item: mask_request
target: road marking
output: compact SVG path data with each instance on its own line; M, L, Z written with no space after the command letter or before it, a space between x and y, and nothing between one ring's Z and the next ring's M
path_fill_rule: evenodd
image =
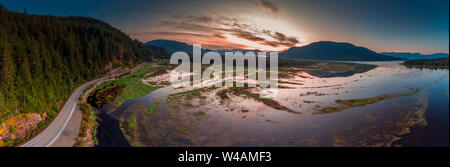
M72 116L75 111L77 104L77 100L82 94L85 89L89 86L101 80L106 79L113 78L129 72L135 71L139 69L146 64L142 64L126 72L121 73L96 79L85 83L77 88L69 97L65 104L60 111L56 117L45 130L40 133L39 135L35 136L27 142L21 145L20 147L48 147L54 144L54 142L58 139L65 129Z

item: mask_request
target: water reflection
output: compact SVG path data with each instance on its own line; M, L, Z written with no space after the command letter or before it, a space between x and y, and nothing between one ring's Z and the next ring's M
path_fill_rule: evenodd
M144 146L401 146L448 146L449 118L448 112L449 88L449 70L407 68L398 64L401 62L360 62L379 65L378 67L362 74L357 74L347 77L319 78L315 77L305 78L295 78L289 81L301 83L297 85L290 85L291 88L279 90L279 95L274 99L290 109L301 112L301 115L276 110L252 99L239 96L234 96L225 102L216 96L216 90L202 92L206 98L174 101L167 101L169 95L191 89L175 89L169 86L159 89L144 97L126 102L121 107L110 110L120 119L127 120L133 117L137 117L137 124L136 133L132 135L134 144ZM412 88L419 88L420 92L411 96L400 97L379 102L334 113L318 115L313 113L318 108L330 105L337 99L350 99L371 97L383 94L402 93L407 92ZM146 115L144 111L156 104L160 107L150 116ZM425 112L426 122L420 122L420 112Z

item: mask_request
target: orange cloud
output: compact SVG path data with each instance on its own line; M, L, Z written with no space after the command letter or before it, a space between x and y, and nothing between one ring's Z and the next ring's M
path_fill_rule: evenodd
M264 29L248 24L241 20L236 18L232 18L221 16L192 15L182 16L178 15L178 16L158 22L157 26L159 29L148 31L149 32L131 33L130 35L143 39L149 40L158 39L166 39L182 41L193 44L194 43L201 44L205 47L210 47L228 49L256 49L268 51L269 50L280 50L295 46L301 42L296 36L287 36L286 34L276 31Z

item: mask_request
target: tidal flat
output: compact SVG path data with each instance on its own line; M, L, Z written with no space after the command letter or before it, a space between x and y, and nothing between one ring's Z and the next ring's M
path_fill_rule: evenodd
M357 62L358 64L343 62L307 62L301 64L280 64L278 96L272 98L261 98L257 95L267 88L255 87L206 87L194 86L175 88L168 84L170 70L164 70L155 75L145 75L139 81L150 86L159 86L155 90L141 97L126 101L119 106L105 105L104 110L118 120L117 123L130 146L424 146L428 145L448 146L448 82L449 72L445 69L436 70L409 68L400 65L401 62ZM224 78L215 82L223 82ZM430 136L430 133L440 138Z

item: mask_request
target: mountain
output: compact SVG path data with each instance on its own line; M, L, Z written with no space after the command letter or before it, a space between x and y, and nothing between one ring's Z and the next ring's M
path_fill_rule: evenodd
M390 56L400 58L409 59L407 60L425 59L432 59L448 57L450 56L446 53L442 53L428 54L415 53L403 52L383 52L379 54L381 54Z
M225 55L225 52L242 52L244 54L248 52L254 52L256 55L258 52L262 52L259 50L254 50L238 49L221 49L217 50L213 50L215 51L222 55Z
M99 20L83 17L63 17L31 15L8 11L0 5L0 123L11 117L20 117L32 113L39 113L45 120L38 125L38 129L46 126L56 115L59 109L75 88L85 82L96 78L118 67L131 67L146 61L150 61L154 59L153 49L136 40L132 39L124 33L108 24Z
M327 60L350 61L382 61L399 60L403 59L379 54L366 48L353 45L354 44L337 42L327 41L321 41L319 42L315 42L305 46L299 47L293 47L285 51L280 53L280 58L293 59L298 59L321 60Z
M404 60L404 58L393 57L377 53L368 49L363 47L359 47L349 43L343 43L327 41L322 41L320 42L316 42L305 46L299 47L293 47L283 52L279 53L280 58L291 59L298 59L321 60L328 60L351 61L383 61L400 60ZM160 39L147 42L146 45L151 46L161 47L171 54L178 51L182 51L192 55L193 50L193 46L186 43L172 40L162 40ZM248 51L259 52L259 50L231 49L221 49L217 50L205 49L201 49L202 54L203 54L209 51L215 51L222 55L226 52L233 52L240 51L244 53L244 54Z
M150 51L152 52L154 57L157 58L166 59L170 59L171 54L169 54L169 52L163 48L158 46L150 45L144 45L152 50Z
M189 53L187 54L192 55L193 53L193 46L186 43L177 41L170 40L166 40L158 39L160 40L156 40L150 41L145 43L145 45L151 46L155 46L163 48L168 52L171 54L175 52L181 51L184 52ZM201 50L202 54L208 51L212 51L207 49L203 49Z
M448 69L449 67L449 58L447 57L442 57L444 58L426 59L420 59L408 60L404 61L403 65L405 65L409 67L426 68L436 69L437 68L444 68Z
M178 51L182 51L187 53L190 55L192 55L193 49L193 45L190 45L186 43L172 40L166 40L158 39L160 40L156 40L150 41L145 43L146 45L151 46L161 47L171 54ZM216 49L218 50L206 49L202 48L201 53L202 54L203 54L209 51L213 51L217 52L221 55L224 55L226 51L227 52L235 52L239 51L245 54L245 53L249 51L253 51L256 55L259 50L255 50L235 49Z

